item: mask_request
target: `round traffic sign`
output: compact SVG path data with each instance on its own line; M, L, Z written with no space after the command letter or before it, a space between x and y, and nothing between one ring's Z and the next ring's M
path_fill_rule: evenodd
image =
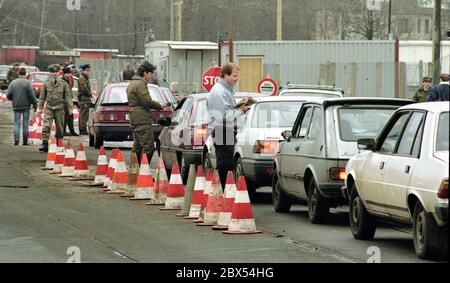
M203 73L202 80L202 85L206 91L210 92L215 84L220 80L220 77L222 69L221 67L211 67Z
M278 84L273 79L269 78L264 78L258 85L258 92L262 94L268 94L272 96L275 96L278 92Z

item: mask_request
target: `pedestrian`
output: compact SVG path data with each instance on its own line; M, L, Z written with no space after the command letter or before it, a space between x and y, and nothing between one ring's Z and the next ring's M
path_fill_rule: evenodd
M54 120L56 125L56 139L58 140L63 139L64 125L64 119L65 115L64 111L65 105L71 112L73 109L73 104L71 99L69 86L65 81L60 79L59 74L59 65L51 65L48 69L51 76L49 80L45 82L42 94L39 103L39 109L43 111L45 103L43 136L43 144L38 150L42 152L48 152L48 142L50 135L51 127Z
M213 87L208 97L207 106L209 117L209 128L212 132L217 159L217 167L223 188L225 187L228 171L234 171L234 162L233 158L235 146L237 130L239 118L243 118L249 109L249 99L245 98L237 104L235 98L235 92L234 88L239 81L240 69L238 65L232 63L228 63L222 68L221 77L217 84Z
M123 81L131 81L135 75L135 74L134 70L131 69L130 64L127 64L124 70L122 75L123 79Z
M16 63L16 64L13 65L13 68L10 69L7 74L7 83L9 84L19 77L19 69L20 65Z
M414 94L413 99L414 101L419 102L427 102L428 100L432 85L432 78L430 77L424 77L423 80L422 87Z
M438 101L449 101L450 97L449 90L450 87L449 82L449 74L444 73L446 74L441 74L440 78L441 80L440 84L436 86L432 89L430 93L429 100L427 100L431 102Z
M89 108L92 103L92 96L91 85L89 79L90 78L91 66L88 64L81 66L82 73L79 78L78 83L78 102L80 115L79 118L79 129L80 135L88 135L87 126L89 115Z
M151 98L147 85L153 81L153 77L156 67L147 61L144 61L139 67L136 74L132 79L127 89L127 94L130 111L130 123L133 134L134 145L133 146L132 152L137 154L140 163L143 154L147 154L148 159L151 161L155 150L155 143L152 126L154 120L150 109L161 110L170 105L171 104L161 104Z
M28 146L29 125L28 125L30 114L30 106L32 105L34 109L34 112L36 112L37 106L37 100L30 81L26 77L26 68L20 68L18 74L19 78L14 80L9 86L7 92L7 98L12 101L13 108L14 114L14 143L16 146L19 145L20 139L20 124L22 119L23 135L23 145Z
M74 123L73 110L69 109L68 105L64 105L65 118L64 121L64 136L79 136L75 131L74 127ZM70 66L69 65L62 70L63 74L61 78L69 87L70 98L72 101L74 106L78 106L78 98L74 96L72 91L73 85L72 70ZM66 132L68 126L70 133Z

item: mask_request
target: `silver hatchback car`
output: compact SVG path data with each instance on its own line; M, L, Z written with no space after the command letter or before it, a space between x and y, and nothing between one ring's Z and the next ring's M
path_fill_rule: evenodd
M373 98L340 98L336 99L320 99L303 104L292 130L283 132L284 142L280 145L280 149L274 160L274 166L275 170L272 183L274 208L276 212L289 212L292 204L295 200L306 201L308 205L308 214L312 223L324 223L328 219L330 208L335 208L349 203L341 193L345 177L345 167L350 158L358 153L357 140L367 138L375 138L379 133L394 111L400 107L414 102L408 100Z

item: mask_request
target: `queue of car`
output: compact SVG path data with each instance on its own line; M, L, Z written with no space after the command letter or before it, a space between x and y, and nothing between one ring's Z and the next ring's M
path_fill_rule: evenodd
M448 180L449 138L449 108L447 103L435 103L415 104L411 100L379 98L346 98L341 90L330 87L289 85L280 91L280 96L268 97L253 93L238 93L236 101L248 96L256 98L256 104L251 107L238 131L234 157L236 178L244 175L251 196L259 187L272 187L273 209L279 213L288 213L294 203L307 203L309 220L315 224L325 224L329 218L331 208L349 206L350 230L357 240L371 240L374 236L378 222L412 226L415 250L419 258L431 258L448 250ZM207 94L194 94L181 100L176 108L153 111L155 136L169 174L173 164L179 164L183 181L187 182L190 164L201 165L205 168L216 168L216 158L213 141L208 127ZM98 99L89 119L90 144L99 147L104 140L132 140L126 94L127 83L108 85ZM149 85L150 94L154 100L162 102L174 102L169 89L165 90L155 85Z

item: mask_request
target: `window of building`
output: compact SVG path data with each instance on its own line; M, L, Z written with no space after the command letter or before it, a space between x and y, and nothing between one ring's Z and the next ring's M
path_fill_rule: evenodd
M427 19L425 21L425 33L430 33L430 21L431 20Z
M398 23L398 32L399 34L408 33L410 32L409 27L409 23L408 19L400 19Z
M420 34L421 34L421 28L422 22L420 18L418 20L417 29L417 33Z

